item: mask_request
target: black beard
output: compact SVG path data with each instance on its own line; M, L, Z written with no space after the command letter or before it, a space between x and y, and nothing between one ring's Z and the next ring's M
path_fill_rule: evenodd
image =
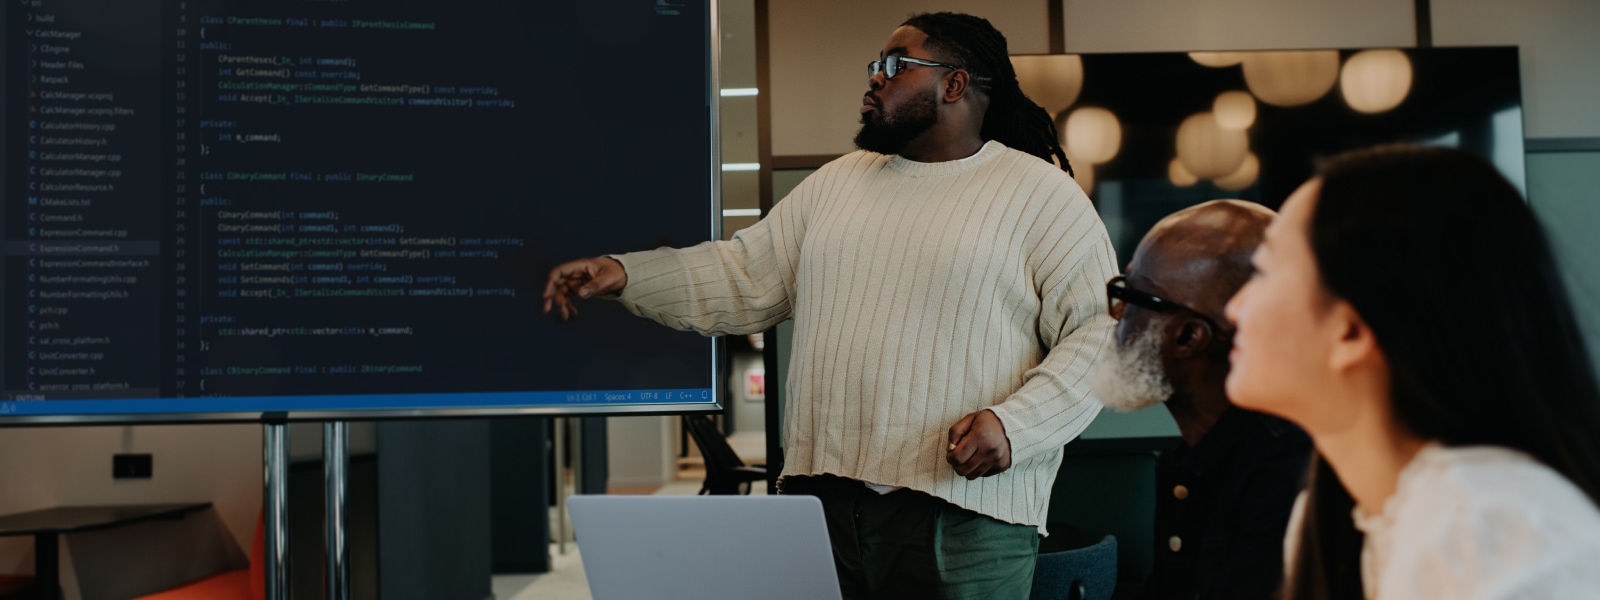
M854 139L855 146L863 150L889 155L899 154L908 143L933 127L938 121L936 96L931 89L924 94L920 94L892 114L885 114L882 109L861 115L862 127Z

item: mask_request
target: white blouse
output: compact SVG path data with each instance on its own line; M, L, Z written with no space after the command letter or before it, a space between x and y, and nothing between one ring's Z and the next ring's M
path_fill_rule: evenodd
M1401 472L1395 494L1388 499L1381 515L1368 517L1357 507L1353 515L1356 527L1366 534L1360 563L1365 595L1370 600L1515 600L1600 598L1600 510L1583 492L1564 477L1524 453L1496 446L1447 447L1434 443L1425 447ZM1303 493L1295 508L1286 545L1288 553L1298 535L1305 497Z

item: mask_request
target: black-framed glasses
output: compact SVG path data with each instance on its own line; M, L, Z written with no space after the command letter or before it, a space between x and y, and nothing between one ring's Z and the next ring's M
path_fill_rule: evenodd
M962 68L956 66L927 60L895 55L891 55L880 61L873 61L868 64L869 78L875 76L881 71L887 80L894 77L901 71L901 63L907 63L926 66L935 66L948 68L953 70Z
M1223 329L1216 321L1194 309L1183 305L1128 286L1125 277L1120 275L1111 279L1106 285L1108 300L1108 313L1114 319L1119 321L1123 318L1127 305L1131 304L1153 311L1165 313L1180 313L1195 317L1204 322L1211 330L1215 338L1230 346L1232 345L1231 332Z

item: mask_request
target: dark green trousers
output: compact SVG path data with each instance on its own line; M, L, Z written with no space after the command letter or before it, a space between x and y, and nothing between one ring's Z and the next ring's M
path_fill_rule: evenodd
M784 478L783 493L817 496L822 502L844 599L1028 599L1040 542L1036 527L1002 522L917 491L904 488L883 496L865 487L862 482L828 475Z

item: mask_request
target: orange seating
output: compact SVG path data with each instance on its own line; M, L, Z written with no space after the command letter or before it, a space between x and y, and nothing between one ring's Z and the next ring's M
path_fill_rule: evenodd
M265 572L264 511L258 518L252 546L249 568L221 573L168 590L136 599L145 600L265 600Z
M26 575L0 575L0 598L6 598L13 594L21 592L29 588L34 583L34 577Z

